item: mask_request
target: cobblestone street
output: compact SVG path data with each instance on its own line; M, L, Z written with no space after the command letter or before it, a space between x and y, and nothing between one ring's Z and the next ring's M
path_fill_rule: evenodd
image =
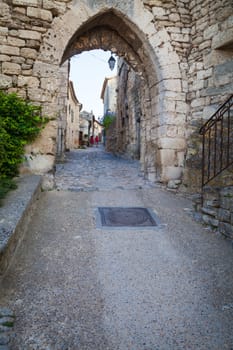
M196 222L190 214L192 203L174 192L168 192L159 185L150 183L140 176L139 162L113 157L100 147L73 151L66 154L66 162L57 165L55 181L57 187L52 191L43 192L27 233L2 284L0 304L10 308L16 317L11 346L12 350L207 350L233 349L232 323L233 319L233 253L231 242ZM141 207L150 208L159 218L160 226L152 228L102 228L97 225L96 211L98 207Z

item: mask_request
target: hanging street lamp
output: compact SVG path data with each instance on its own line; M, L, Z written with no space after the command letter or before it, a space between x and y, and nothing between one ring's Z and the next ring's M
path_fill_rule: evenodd
M116 61L114 57L113 57L111 53L111 56L108 61L109 67L112 71L113 70L115 66Z

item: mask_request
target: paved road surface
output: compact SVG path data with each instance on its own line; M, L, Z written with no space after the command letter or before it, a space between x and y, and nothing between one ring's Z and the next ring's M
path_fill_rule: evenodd
M43 193L38 205L38 210L33 217L27 234L3 283L0 300L0 304L11 308L16 312L15 335L10 346L14 350L183 350L214 350L233 349L233 251L230 243L221 236L211 232L193 220L189 212L191 204L188 200L148 183L139 174L139 163L115 158L98 148L67 153L67 163L57 165L56 190ZM100 206L138 206L151 208L158 216L162 225L154 229L127 229L121 228L113 229L99 228L96 224L96 208Z

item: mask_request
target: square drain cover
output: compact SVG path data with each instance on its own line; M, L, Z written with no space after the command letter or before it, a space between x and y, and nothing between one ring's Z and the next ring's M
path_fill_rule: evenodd
M128 208L120 207L102 207L98 208L100 215L101 222L102 226L113 227L139 227L158 226L155 219L155 215L150 210L146 208L134 207L126 207Z

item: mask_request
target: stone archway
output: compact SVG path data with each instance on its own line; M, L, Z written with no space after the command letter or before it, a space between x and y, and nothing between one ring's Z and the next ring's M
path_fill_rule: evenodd
M33 74L39 78L44 89L38 89L39 93L43 95L45 99L43 105L44 111L57 116L62 113L66 91L64 84L64 77L66 73L66 65L62 65L69 57L80 52L97 48L108 49L123 57L134 70L138 72L143 80L143 117L141 139L142 151L141 162L144 173L152 180L167 181L171 179L177 179L181 177L185 150L185 114L178 111L181 107L181 103L185 104L185 98L181 91L181 76L178 64L179 60L170 43L170 37L164 29L156 31L152 19L151 13L144 8L141 2L132 2L127 6L116 1L111 1L111 5L95 4L89 5L89 1L78 1L61 17L56 19L44 37L40 52L33 69ZM63 90L61 90L61 76L63 83ZM112 2L116 2L113 7ZM32 96L33 100L37 96Z

